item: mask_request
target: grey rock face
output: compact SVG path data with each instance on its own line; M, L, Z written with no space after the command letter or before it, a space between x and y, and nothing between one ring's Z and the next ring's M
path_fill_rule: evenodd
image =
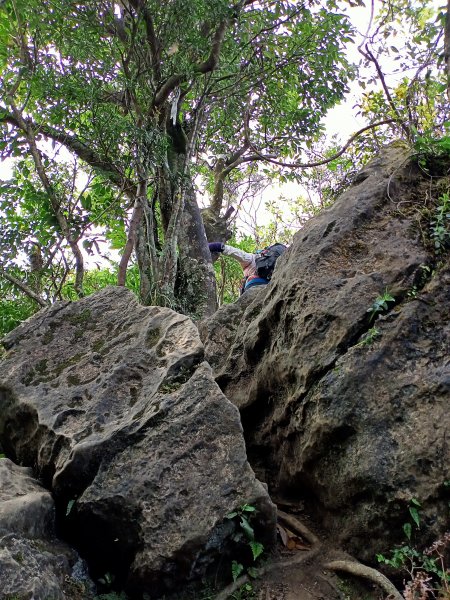
M201 327L207 358L213 362L218 383L228 397L241 409L251 463L276 497L309 502L312 513L326 525L335 539L364 560L373 560L376 552L385 551L402 537L401 525L409 519L408 504L413 497L423 502L422 516L430 536L438 536L445 528L446 501L444 483L450 477L450 457L445 432L450 426L448 404L450 375L448 358L450 345L448 306L450 295L448 272L444 269L431 275L432 254L423 246L417 221L418 207L423 206L427 185L401 148L393 146L361 172L353 186L340 197L332 207L310 221L295 237L291 247L279 260L271 283L243 310L225 306ZM371 307L386 291L395 298L385 316L371 315ZM223 361L217 362L215 343L221 339ZM375 325L377 331L371 344L366 338ZM428 278L430 282L419 292Z
M270 546L275 534L275 510L263 485L257 481L248 463L238 411L220 391L203 359L204 350L193 322L166 308L140 306L127 289L111 287L79 302L56 305L38 315L5 338L8 355L0 364L0 439L7 453L21 464L32 465L55 496L61 527L93 566L96 576L113 571L136 596L145 592L153 597L205 574L220 554L234 551L231 537L234 527L226 513L247 502L258 506L259 526Z
M49 492L31 477L31 469L16 466L9 459L0 459L0 598L34 598L34 600L65 600L71 596L67 594L70 585L76 586L86 599L90 597L87 581L76 583L72 578L73 567L79 559L74 551L56 539L54 528L54 504Z

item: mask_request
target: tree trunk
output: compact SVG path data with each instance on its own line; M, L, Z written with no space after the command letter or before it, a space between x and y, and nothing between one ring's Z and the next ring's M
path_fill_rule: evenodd
M196 318L212 315L217 309L217 302L215 276L201 214L195 196L194 189L190 181L186 193L186 198L179 238L179 261L176 288L176 297L182 311Z
M143 215L137 231L135 252L137 259L140 276L140 296L141 300L144 305L152 305L156 303L155 282L159 280L158 269L157 250L161 250L159 241L155 215L155 195L150 203L147 198L143 204Z
M450 102L450 0L447 0L447 5L445 21L444 28L444 67L447 84L447 97Z
M169 306L194 318L199 318L213 313L217 308L215 278L201 214L195 198L194 188L190 176L189 169L190 157L186 147L187 139L180 125L175 127L169 124L167 132L169 143L167 162L157 170L156 201L159 205L164 239L158 269L160 277L157 283L156 290L160 297L158 303Z

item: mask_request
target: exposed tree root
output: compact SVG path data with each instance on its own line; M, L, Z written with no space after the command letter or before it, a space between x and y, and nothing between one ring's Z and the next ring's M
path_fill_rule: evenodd
M323 568L334 571L341 571L370 580L391 596L392 600L404 600L403 596L398 591L392 583L381 573L375 569L371 568L360 563L349 560L337 560L325 563Z
M255 578L258 579L267 573L276 570L298 565L306 561L315 557L319 552L319 546L305 553L303 552L287 560L270 563L260 568L255 570ZM246 583L250 581L250 577L247 575L243 575L225 588L216 596L214 600L227 600L232 594Z
M311 549L306 552L302 552L286 560L273 562L255 570L255 577L258 579L270 572L296 566L314 558L320 553L325 553L324 547L318 538L302 523L297 518L278 509L278 517L282 521L311 544ZM389 600L404 600L404 598L391 582L381 573L377 570L364 565L351 558L332 560L322 564L320 568L326 569L332 571L340 571L369 580L378 586L389 595ZM249 576L245 574L240 577L221 591L213 600L227 600L236 591L251 580Z
M222 590L219 594L215 596L214 600L226 600L237 590L250 580L249 576L243 575L237 579L232 583Z
M292 528L296 533L300 535L308 542L313 546L319 544L319 539L302 523L295 517L284 512L278 509L277 514L280 520L284 522Z

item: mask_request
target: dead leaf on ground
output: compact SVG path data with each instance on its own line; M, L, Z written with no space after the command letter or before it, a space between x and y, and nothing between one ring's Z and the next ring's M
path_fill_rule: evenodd
M293 532L279 524L277 524L277 530L280 536L282 542L285 547L290 550L310 550L310 545L308 545L295 534Z

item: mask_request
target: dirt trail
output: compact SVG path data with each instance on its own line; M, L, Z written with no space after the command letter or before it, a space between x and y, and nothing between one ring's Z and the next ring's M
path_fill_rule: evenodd
M240 600L251 598L258 600L386 600L403 600L402 595L398 592L390 581L377 571L360 563L340 549L335 547L322 537L316 534L295 515L278 510L278 545L266 565L259 568L257 580L249 580L248 576L243 576L217 596L215 600L225 600L229 598Z

